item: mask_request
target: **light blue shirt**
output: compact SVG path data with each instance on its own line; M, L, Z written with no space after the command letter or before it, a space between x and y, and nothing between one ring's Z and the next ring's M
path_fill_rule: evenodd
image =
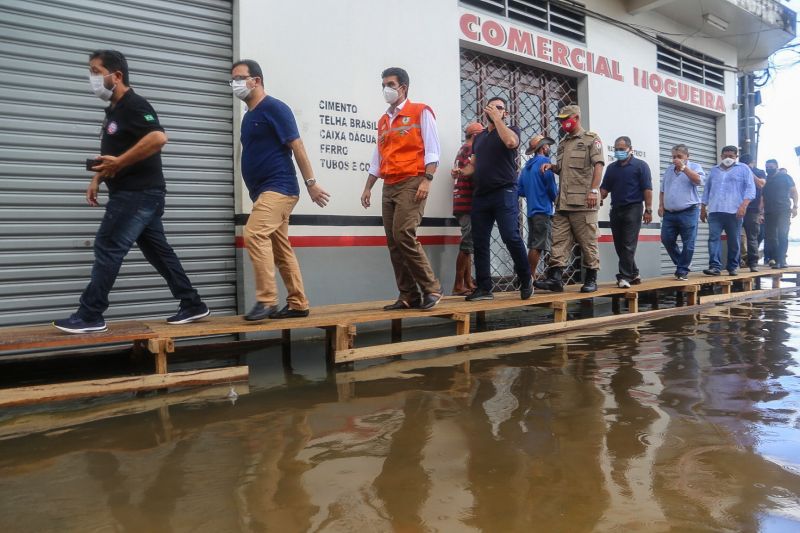
M735 214L745 199L752 201L756 196L755 186L751 169L743 163L737 163L726 170L721 168L720 165L714 166L709 173L703 195L702 203L707 206L707 213L724 213Z
M691 180L684 172L676 173L674 165L669 165L665 171L660 184L660 192L664 193L664 208L668 211L681 211L697 205L701 202L698 191L698 187L704 183L706 175L701 165L688 160L686 164L689 169L699 174L701 181L699 185L693 183Z

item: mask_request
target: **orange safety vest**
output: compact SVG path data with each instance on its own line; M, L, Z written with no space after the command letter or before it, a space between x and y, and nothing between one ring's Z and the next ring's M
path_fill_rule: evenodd
M384 113L378 123L378 147L380 159L380 174L386 184L394 184L410 177L425 175L425 165L424 161L425 149L421 129L421 119L423 110L427 109L433 114L429 106L421 103L413 103L407 100L405 104L395 117L391 125L388 114Z

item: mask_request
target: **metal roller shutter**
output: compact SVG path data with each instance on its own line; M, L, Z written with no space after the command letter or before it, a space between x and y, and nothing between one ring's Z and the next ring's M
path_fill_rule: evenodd
M666 168L672 164L671 148L678 144L685 144L689 148L690 160L700 164L707 174L717 161L716 117L659 102L659 138L660 172L662 176ZM699 223L696 245L692 263L692 270L696 272L708 267L708 225L704 223ZM662 274L673 274L676 268L662 246L661 251L661 268Z
M232 156L232 99L227 83L232 56L232 5L226 0L120 0L113 2L89 0L3 0L0 7L0 178L0 325L38 323L67 315L76 309L79 295L88 281L93 257L92 242L104 209L87 207L83 196L89 177L81 162L99 152L99 132L104 106L88 89L88 54L99 47L122 50L129 60L131 85L154 105L171 140L162 153L168 190L165 225L168 238L182 260L187 273L215 314L235 314L236 275ZM178 308L164 282L135 247L126 259L111 295L111 305L106 318L168 316Z

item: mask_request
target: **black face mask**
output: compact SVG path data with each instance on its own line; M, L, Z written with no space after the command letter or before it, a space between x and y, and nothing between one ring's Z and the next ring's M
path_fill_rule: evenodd
M777 173L777 169L775 168L767 168L766 171L767 176L771 177L772 176Z

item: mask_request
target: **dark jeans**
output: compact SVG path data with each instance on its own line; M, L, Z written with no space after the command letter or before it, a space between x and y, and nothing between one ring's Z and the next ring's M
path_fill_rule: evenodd
M622 206L612 206L610 214L610 224L614 245L619 261L617 279L633 280L639 276L639 270L635 261L635 255L642 222L643 204L639 202Z
M675 273L681 275L688 274L694 254L699 216L699 208L695 206L685 210L674 212L665 211L661 223L661 241L676 267ZM679 235L681 239L682 248L678 248L677 241Z
M759 234L761 225L758 220L760 215L758 209L747 211L743 222L746 238L747 247L746 254L747 266L756 266L758 262L758 256Z
M709 268L713 270L722 270L721 257L721 234L724 229L727 239L727 262L725 269L729 271L734 271L739 268L740 258L740 238L743 221L734 214L719 212L708 213L709 235L708 247L709 253Z
M765 212L765 249L770 249L770 258L774 260L780 265L785 265L788 246L788 236L790 225L790 210L783 210L774 212Z
M490 252L491 234L494 223L496 222L502 239L514 263L515 271L521 280L531 276L530 266L527 257L527 250L519 230L519 213L518 194L515 188L502 188L484 195L474 196L471 215L474 250L474 259L476 271L476 280L478 287L488 291L492 291L492 284L490 266Z
M174 297L181 300L181 309L199 305L201 300L185 273L178 258L166 239L161 218L164 211L165 199L164 192L160 190L118 191L111 194L107 204L104 217L97 232L94 243L95 260L93 265L90 282L81 296L78 316L87 321L99 321L109 305L108 296L119 272L123 259L135 242L145 257L166 281Z

